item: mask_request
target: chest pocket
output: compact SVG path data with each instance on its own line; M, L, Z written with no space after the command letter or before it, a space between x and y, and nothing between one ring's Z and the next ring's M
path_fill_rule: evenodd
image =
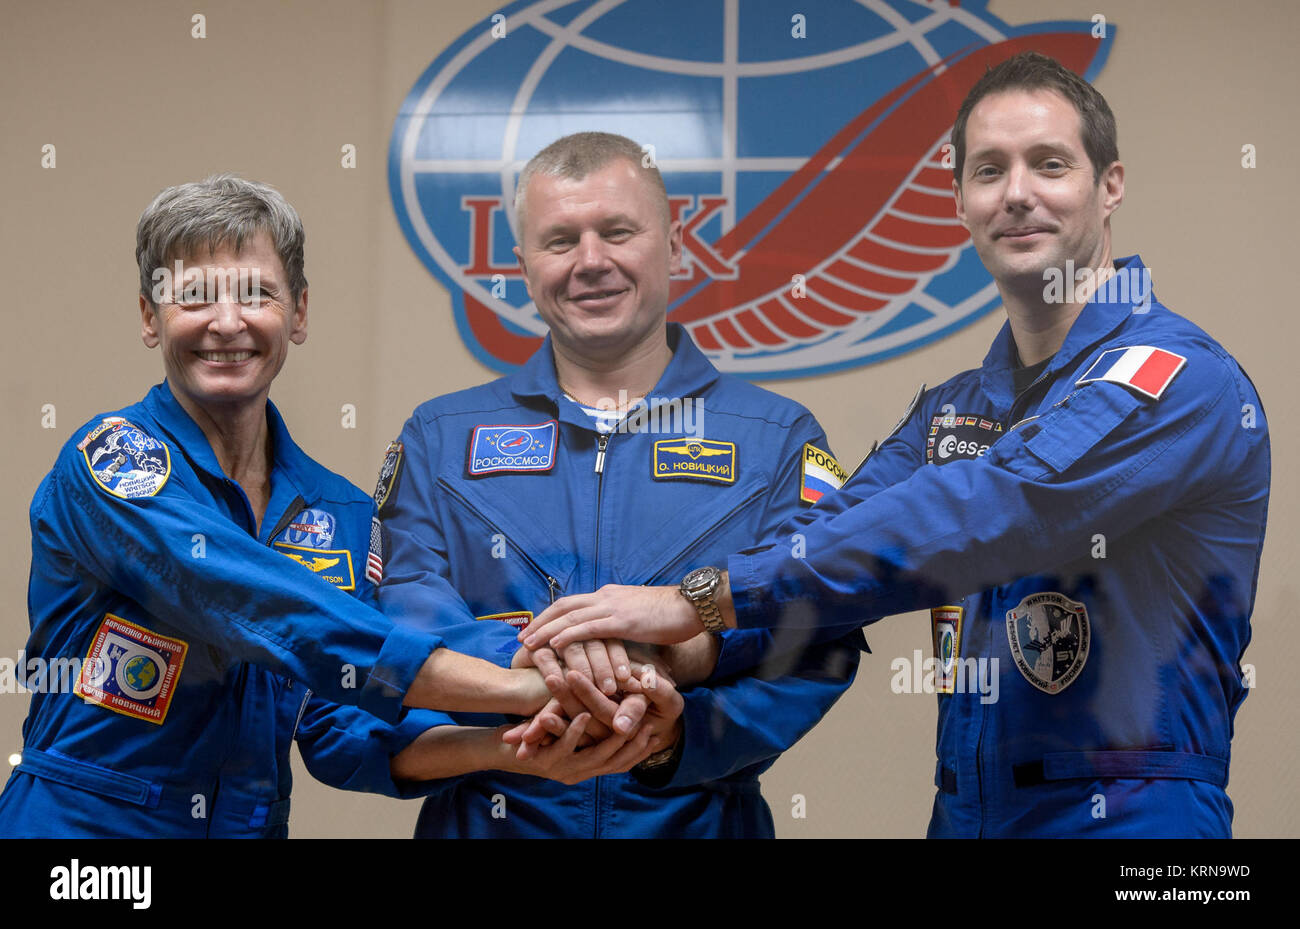
M1087 385L1070 394L1037 418L1013 430L1009 435L1018 437L1021 441L999 443L991 453L996 461L1032 480L1052 480L1063 475L1081 458L1090 452L1141 406L1148 402L1121 388L1105 384Z

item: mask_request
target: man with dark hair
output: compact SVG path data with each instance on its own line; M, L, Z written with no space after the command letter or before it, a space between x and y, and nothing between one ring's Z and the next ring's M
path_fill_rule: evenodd
M535 156L521 173L516 204L521 239L515 251L530 295L550 332L542 348L519 371L491 383L431 400L417 408L387 456L375 497L392 543L379 602L393 619L427 623L454 648L500 663L541 667L558 698L537 723L511 735L527 755L547 733L569 737L562 718L591 709L601 734L648 733L648 757L573 787L499 769L500 734L490 729L435 729L394 760L395 773L427 750L431 759L493 769L418 787L431 793L416 828L418 837L771 837L775 828L757 778L838 700L856 672L861 633L818 646L802 634L773 637L764 631L698 635L670 654L646 657L615 639L578 645L556 654L519 648L516 630L563 593L592 590L606 582L653 583L719 557L805 508L804 456L826 446L824 432L804 407L715 370L681 327L666 324L670 277L682 258L682 223L671 221L663 181L635 141L590 131L562 138ZM622 697L634 667L659 661L649 692ZM449 595L462 598L475 621L461 622L433 608ZM502 718L474 716L465 724L505 724Z
M926 607L962 655L997 678L996 697L958 681L940 690L935 799L930 836L1230 836L1233 807L1225 791L1233 716L1246 694L1238 664L1247 644L1269 494L1269 437L1259 398L1240 366L1209 336L1153 299L1147 270L1136 256L1112 262L1110 220L1125 192L1109 109L1096 91L1043 56L1025 54L994 67L972 90L957 123L956 211L1001 293L1009 317L981 366L920 394L901 422L839 491L781 529L806 536L806 558L794 559L779 547L753 549L672 588L610 588L560 601L520 635L526 645L563 647L599 635L669 643L697 633L715 612L727 627L836 626Z

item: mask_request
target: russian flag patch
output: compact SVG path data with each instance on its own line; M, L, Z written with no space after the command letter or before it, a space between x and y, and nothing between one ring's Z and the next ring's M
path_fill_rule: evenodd
M1168 386L1185 365L1187 359L1183 356L1161 349L1148 346L1127 347L1106 350L1077 382L1076 386L1097 381L1107 381L1124 385L1147 397L1158 400Z
M849 477L834 457L810 444L806 443L803 447L802 456L802 474L800 498L803 502L816 503L826 494L839 489Z

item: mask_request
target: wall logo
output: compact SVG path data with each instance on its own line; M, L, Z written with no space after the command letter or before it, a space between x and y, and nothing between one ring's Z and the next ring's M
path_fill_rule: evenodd
M396 119L389 158L390 192L401 227L417 255L450 292L459 331L475 357L499 371L510 370L534 352L546 333L511 254L518 228L512 207L517 174L529 157L560 135L583 130L617 131L651 147L686 235L685 268L672 287L669 319L683 324L715 365L755 379L813 374L871 363L915 348L964 327L998 305L996 289L955 217L944 146L960 100L987 66L1025 49L1040 50L1093 79L1108 56L1113 26L1098 40L1090 22L1056 22L1011 28L985 11L986 0L826 0L815 5L802 29L792 28L790 4L758 0L663 0L654 4L610 0L522 0L503 9L504 29L487 18L442 52L414 85Z

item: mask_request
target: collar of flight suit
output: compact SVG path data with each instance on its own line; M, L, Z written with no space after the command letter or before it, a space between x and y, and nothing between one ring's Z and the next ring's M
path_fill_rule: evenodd
M177 449L183 452L193 464L219 480L228 480L206 436L175 397L165 380L151 389L144 399L143 405L163 431L168 434ZM269 398L266 403L267 424L272 447L272 472L278 472L287 478L297 494L309 505L322 497L322 489L309 464L310 460L291 438L281 415ZM278 488L273 486L273 497L279 498Z
M1106 290L1094 294L1073 323L1061 347L1039 378L1051 378L1060 370L1070 368L1078 359L1111 334L1133 316L1138 300L1108 300ZM1018 366L1018 355L1008 319L1003 324L982 364L980 377L984 393L994 401L1000 415L1005 415L1014 403L1013 372ZM1117 259L1114 264L1117 274L1143 275L1146 269L1138 255ZM1147 290L1148 304L1156 302L1154 293Z
M667 326L667 339L673 354L669 364L648 396L661 399L682 398L701 395L719 376L719 372L695 345L680 324L669 322ZM510 390L518 398L545 398L554 406L562 394L555 370L551 336L549 332L542 346L510 380ZM591 425L587 419L584 425Z

